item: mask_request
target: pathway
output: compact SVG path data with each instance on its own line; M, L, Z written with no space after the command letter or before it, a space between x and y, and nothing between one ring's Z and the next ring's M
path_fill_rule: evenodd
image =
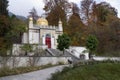
M32 72L28 73L21 74L19 75L15 75L11 76L1 77L0 80L46 80L51 77L51 74L57 72L55 71L59 71L63 69L63 67L67 66L65 65L61 65L63 66L58 66L50 68L45 69Z

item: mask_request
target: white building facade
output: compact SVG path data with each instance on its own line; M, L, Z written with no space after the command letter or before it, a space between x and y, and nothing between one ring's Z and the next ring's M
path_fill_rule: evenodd
M56 49L57 45L57 39L59 35L63 34L63 30L62 23L61 21L58 22L58 26L50 26L48 25L48 21L44 18L39 18L36 22L36 24L33 24L33 19L31 16L29 19L28 31L23 34L22 43L25 44L27 43L32 44L38 44L42 46L48 46L46 47Z
M72 46L69 48L69 52L73 55L82 60L89 60L89 51L84 47L74 46Z

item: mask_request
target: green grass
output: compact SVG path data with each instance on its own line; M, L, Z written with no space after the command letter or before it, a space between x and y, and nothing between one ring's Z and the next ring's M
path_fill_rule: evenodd
M58 72L54 74L53 75L51 79L48 80L120 80L120 64L118 63L98 63L100 64L88 65L84 65L79 67L71 68L64 68L62 72Z

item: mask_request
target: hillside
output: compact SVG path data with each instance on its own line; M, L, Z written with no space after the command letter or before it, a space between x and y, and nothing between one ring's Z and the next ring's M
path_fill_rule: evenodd
M28 19L25 17L20 15L16 15L14 13L10 12L9 11L9 16L15 15L17 18L21 20L26 21Z

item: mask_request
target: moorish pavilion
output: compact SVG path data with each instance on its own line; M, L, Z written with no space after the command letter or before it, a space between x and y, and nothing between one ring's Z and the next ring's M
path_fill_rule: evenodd
M57 39L59 35L63 34L63 32L62 21L60 20L59 19L58 26L52 26L48 25L48 21L44 18L43 17L39 18L38 19L36 22L36 24L33 24L33 19L31 16L29 19L28 31L23 34L23 35L22 43L26 44L24 43L35 44L40 44L41 46L45 46L45 45L49 48L51 48L56 49L57 45Z

